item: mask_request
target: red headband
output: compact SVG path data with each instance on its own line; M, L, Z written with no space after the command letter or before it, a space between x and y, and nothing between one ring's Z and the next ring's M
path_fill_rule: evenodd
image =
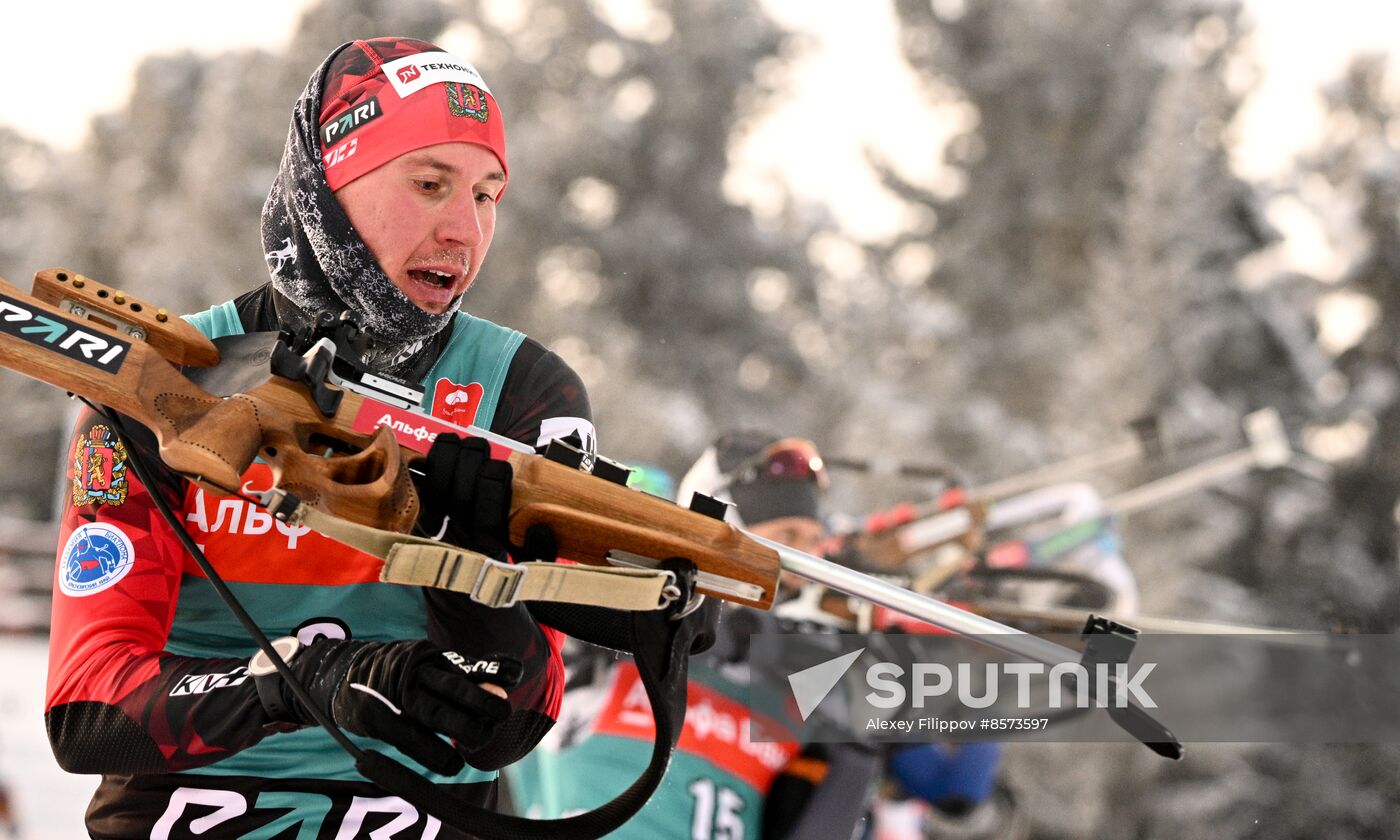
M478 72L468 63L445 52L418 52L385 62L369 43L359 40L346 49L361 49L372 63L365 74L328 79L323 97L319 132L323 166L327 183L333 191L409 151L441 143L466 142L483 146L494 153L508 177L503 120L498 106Z

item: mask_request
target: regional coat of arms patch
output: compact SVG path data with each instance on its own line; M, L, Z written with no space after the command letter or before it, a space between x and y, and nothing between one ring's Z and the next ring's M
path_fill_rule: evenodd
M93 504L122 505L127 500L128 482L127 452L124 445L111 429L104 425L94 425L78 442L75 448L72 465L73 479L73 504L77 507Z
M489 107L486 99L481 89L474 85L457 82L446 82L449 110L453 115L461 117L469 117L483 123L487 122L489 115Z

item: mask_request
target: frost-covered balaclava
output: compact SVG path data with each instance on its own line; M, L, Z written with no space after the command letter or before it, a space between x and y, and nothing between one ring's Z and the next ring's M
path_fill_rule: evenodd
M351 224L332 191L405 153L434 144L462 141L491 149L507 174L503 123L499 107L474 67L427 42L402 38L379 38L346 44L334 50L312 75L295 106L279 172L262 210L262 240L274 287L298 311L278 315L306 319L322 311L340 312L350 308L360 314L373 343L364 361L375 370L391 374L408 367L412 356L432 337L451 323L460 298L440 314L419 309L394 285Z

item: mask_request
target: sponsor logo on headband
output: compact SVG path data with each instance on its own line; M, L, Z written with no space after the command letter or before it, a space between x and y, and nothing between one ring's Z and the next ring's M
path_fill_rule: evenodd
M432 84L442 82L459 82L472 85L489 94L489 90L481 76L471 64L446 52L427 52L404 57L384 64L382 69L400 98L405 98L419 90Z
M483 123L487 121L489 115L487 101L481 89L474 85L457 82L449 82L445 84L449 109L454 116L471 118Z
M350 133L380 117L382 113L377 97L372 97L364 102L358 104L322 125L320 130L323 147L329 148L347 137Z
M336 147L326 152L323 156L323 169L328 170L354 155L357 149L358 141L359 138L352 138L347 143L343 143Z

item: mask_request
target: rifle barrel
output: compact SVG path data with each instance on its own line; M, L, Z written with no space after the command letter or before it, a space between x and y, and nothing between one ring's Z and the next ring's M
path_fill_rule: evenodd
M1254 635L1264 636L1267 643L1305 647L1329 647L1330 642L1324 631L1296 630L1183 619L1142 616L1137 616L1120 621L1144 634ZM1051 624L1067 633L1077 633L1082 630L1091 611L1064 607L1027 607L1006 601L976 601L968 604L966 608L975 613L998 621L1035 621Z
M1246 448L1222 455L1183 471L1120 493L1106 501L1106 511L1119 516L1124 516L1165 502L1249 472L1257 464L1257 456L1254 450Z
M991 500L1015 495L1051 482L1136 460L1148 451L1139 440L1134 439L1093 452L995 481L970 491L975 498Z
M778 553L782 570L786 572L885 607L953 632L976 637L978 641L1012 654L1053 666L1064 663L1079 663L1081 656L1075 651L1008 626L854 570L796 550L746 531L746 535Z

